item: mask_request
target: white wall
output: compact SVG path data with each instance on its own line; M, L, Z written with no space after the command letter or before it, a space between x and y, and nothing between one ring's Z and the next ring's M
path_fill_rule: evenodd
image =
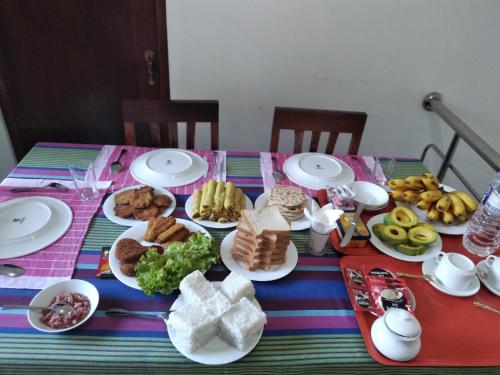
M433 141L445 149L451 137L451 130L434 115L423 110L421 104L423 96L431 91L440 91L449 107L497 150L500 142L500 1L494 0L236 0L166 0L170 67L171 96L175 99L219 99L220 105L221 147L226 149L268 150L274 106L287 106L366 111L368 119L360 154L389 154L418 157L425 144ZM493 172L485 163L472 156L469 147L461 146L454 161L473 182L476 189L484 190ZM339 151L346 151L345 142L341 143ZM437 171L430 158L427 165ZM452 178L447 181L454 185L459 185Z
M0 181L13 169L16 164L15 157L11 145L9 136L6 128L1 109L0 110Z

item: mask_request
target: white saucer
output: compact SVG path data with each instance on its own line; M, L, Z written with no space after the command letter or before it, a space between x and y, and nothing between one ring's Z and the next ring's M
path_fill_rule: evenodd
M406 202L402 202L396 201L396 206L410 207L416 214L419 218L419 221L423 221L432 224L436 231L443 234L454 235L461 235L465 233L468 223L467 221L463 222L458 220L454 220L451 224L446 224L439 220L435 222L431 222L427 220L427 210L421 210L414 204L410 204ZM446 185L440 184L440 186L447 192L455 191L456 189Z
M442 238L438 235L436 241L422 254L413 256L404 254L397 251L391 246L388 245L375 236L372 229L373 225L383 223L383 219L386 214L382 214L376 215L369 219L367 223L367 228L371 231L370 241L377 249L386 254L394 258L406 261L413 262L420 262L425 261L429 259L433 259L442 249Z
M285 263L270 270L265 270L249 271L232 257L231 250L232 246L237 230L235 230L226 235L221 244L220 251L221 258L225 266L231 271L236 272L248 279L256 281L267 281L276 280L284 277L293 271L298 261L298 255L297 248L291 240L287 250Z
M52 214L50 207L43 203L35 200L17 199L12 199L0 205L0 243L2 243L19 240L30 236L34 237L36 233L48 224L51 218Z
M474 276L473 280L469 286L466 290L452 290L443 285L440 281L435 279L434 275L438 264L435 259L430 259L423 262L422 266L422 270L423 274L431 275L435 281L428 281L432 286L438 290L446 294L459 297L466 297L471 296L475 294L479 291L480 287L480 282L477 276Z
M238 360L244 357L253 350L260 340L263 332L263 329L254 336L252 342L246 350L242 351L230 345L217 336L202 347L192 353L185 351L182 347L177 344L177 341L173 331L169 327L166 323L169 337L176 349L187 358L196 362L209 365L218 365L230 363ZM180 309L185 303L183 296L181 293L172 305L170 310L173 311ZM250 301L260 307L258 302L254 297ZM217 289L221 282L213 282L214 287Z
M132 218L122 218L115 215L114 209L116 205L114 199L115 195L124 191L133 189L137 189L142 187L145 185L136 185L134 186L130 186L117 191L110 195L105 201L102 208L105 215L109 220L117 224L127 226L133 226L143 221ZM153 191L154 195L167 195L172 201L169 207L166 208L160 215L166 217L170 215L174 210L176 206L176 200L174 195L169 191L165 189L161 188L154 187Z
M292 231L297 231L311 228L310 227L310 223L308 219L304 215L301 219L295 220L290 223ZM266 193L263 193L256 198L255 205L256 208L264 207L268 205L268 199ZM315 200L310 197L306 195L307 201L306 205L309 209L313 208L311 211L312 213L320 208L318 204Z
M492 292L494 294L500 297L500 288L496 288L495 286L490 279L491 279L490 272L491 272L485 263L487 261L483 260L476 265L477 273L477 275L480 280L486 288Z
M135 289L141 290L135 277L126 276L121 272L119 260L115 256L117 242L124 238L130 238L135 240L144 246L156 244L144 240L144 236L147 229L148 222L140 222L140 223L129 228L120 235L114 242L109 253L109 264L112 272L119 281L128 286ZM192 232L196 232L201 231L209 237L211 236L203 227L191 221L176 218L176 223L184 224L187 229Z
M301 186L308 188L317 190L325 188L327 185L333 187L354 182L355 174L348 164L332 156L320 153L303 153L296 154L286 159L283 165L283 170L289 179Z
M21 223L21 225L33 223L34 225L19 231L9 239L4 241L0 241L0 259L6 259L18 257L33 253L42 249L50 245L55 242L64 235L71 225L73 218L73 214L71 208L64 202L55 198L40 196L32 196L28 197L17 198L1 203L0 204L0 212L4 208L9 209L18 207L22 204L24 214L21 218L14 212L15 215L4 213L0 225L4 226L11 225L2 221L5 220L17 220L16 224ZM31 214L30 207L35 211Z
M238 223L238 221L229 222L225 223L220 223L216 221L205 220L193 219L192 214L192 195L185 201L185 211L189 218L199 224L205 227L220 229L225 229L229 228L236 227ZM251 199L245 194L246 209L253 209L253 205Z
M200 156L190 151L177 149L160 149L148 152L134 159L131 164L130 171L135 180L147 185L166 187L174 187L186 185L195 182L208 171L208 163Z
M370 182L362 181L354 181L349 184L350 188L356 193L355 201L364 204L365 210L372 211L384 208L388 204L389 200L389 196L387 192L381 187L377 185Z

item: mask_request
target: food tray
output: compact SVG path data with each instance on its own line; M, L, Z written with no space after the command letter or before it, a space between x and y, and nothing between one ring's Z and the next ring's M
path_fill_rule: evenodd
M435 289L426 280L406 278L406 282L414 294L416 301L415 315L422 325L422 347L418 357L405 363L391 360L379 353L372 342L370 333L371 327L377 317L365 312L356 312L356 317L369 354L379 363L392 366L500 366L500 357L498 350L500 331L500 320L498 314L474 306L472 301L478 301L496 308L500 308L500 300L482 285L479 292L475 296L464 298L449 296ZM340 267L345 279L344 271L345 267L358 267L362 265L375 266L382 266L390 271L421 274L421 263L413 263L401 261L384 256L345 256L340 261ZM471 258L477 263L476 257Z

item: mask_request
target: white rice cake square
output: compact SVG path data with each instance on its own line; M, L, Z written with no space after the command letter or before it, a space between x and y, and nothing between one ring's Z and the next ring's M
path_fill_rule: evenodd
M167 323L178 345L188 352L192 353L206 344L216 336L218 327L219 318L214 315L203 306L192 303L188 303L179 309L170 313Z
M241 298L245 297L249 298L253 298L255 294L255 290L253 285L251 281L242 276L236 272L231 272L224 280L221 284L220 288L224 295L233 303L238 302Z
M216 292L215 288L208 282L202 273L198 269L184 278L181 282L179 288L186 303L190 303L203 304L207 301L215 296Z
M230 309L232 305L230 301L226 298L227 297L218 290L215 295L207 301L204 305L207 309L209 311L215 316L219 319L224 314Z
M261 330L262 330L267 321L265 313L248 299L244 297L238 303L234 304L228 312L221 317L219 325L219 335L230 344L242 351L246 350L255 339L255 335Z

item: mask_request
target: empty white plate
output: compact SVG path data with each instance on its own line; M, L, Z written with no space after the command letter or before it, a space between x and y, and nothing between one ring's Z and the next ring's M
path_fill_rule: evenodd
M325 188L327 186L336 186L353 182L355 177L353 170L344 162L332 156L320 153L304 153L291 156L283 163L283 170L289 179L301 186L308 188L317 190Z
M145 153L134 160L131 165L130 171L134 179L144 184L163 187L173 187L187 185L197 180L207 172L208 168L208 164L203 158L196 154L187 150L171 149L160 149Z
M2 221L0 221L0 226L14 226L18 225L22 226L27 225L24 229L11 230L17 234L7 234L7 238L0 241L0 259L4 259L13 258L33 253L42 249L52 244L65 234L71 225L73 218L73 214L71 208L64 202L55 198L39 196L26 197L16 198L0 204L0 212L2 212ZM15 209L21 207L25 216L19 216Z

